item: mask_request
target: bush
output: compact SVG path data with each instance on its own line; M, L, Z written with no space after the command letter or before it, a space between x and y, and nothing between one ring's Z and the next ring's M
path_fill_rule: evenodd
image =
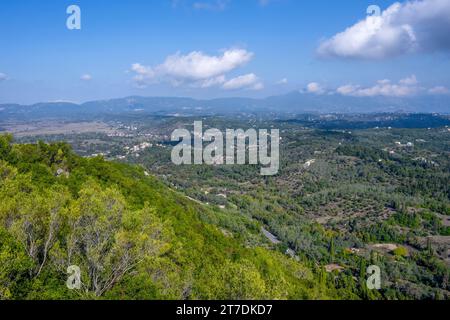
M399 246L399 247L393 250L393 254L397 257L404 257L408 256L408 251L405 247L401 246Z

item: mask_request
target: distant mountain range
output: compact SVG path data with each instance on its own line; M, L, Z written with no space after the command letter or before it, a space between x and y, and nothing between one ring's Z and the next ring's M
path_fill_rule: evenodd
M371 97L352 97L335 94L331 95L323 95L309 94L296 91L284 95L274 96L262 99L240 98L226 98L206 100L200 100L189 98L165 97L146 97L134 96L116 99L92 101L81 104L65 102L47 102L30 105L8 104L0 104L0 118L4 120L9 119L63 118L86 117L104 114L139 113L148 113L160 115L201 115L242 113L283 114L324 113L361 113L394 112L417 113L421 112L450 114L450 96L446 95L436 96L419 96L408 98Z

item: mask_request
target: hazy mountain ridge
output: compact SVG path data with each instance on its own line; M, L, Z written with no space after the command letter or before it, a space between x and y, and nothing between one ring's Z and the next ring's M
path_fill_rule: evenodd
M148 97L134 96L115 99L91 101L80 104L65 102L55 102L39 103L31 105L5 104L0 104L0 115L3 119L12 118L31 118L85 116L98 114L111 113L116 114L134 112L154 113L168 115L172 114L193 115L203 114L258 113L272 112L277 113L361 113L384 112L409 112L450 113L450 100L448 96L419 96L412 98L372 97L352 97L333 94L324 95L308 94L296 91L283 95L273 96L262 99L242 98L225 98L206 100L178 97Z

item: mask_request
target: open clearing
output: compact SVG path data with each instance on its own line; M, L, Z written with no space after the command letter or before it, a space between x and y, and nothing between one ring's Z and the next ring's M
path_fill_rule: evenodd
M101 133L109 133L113 132L113 128L105 123L99 121L87 122L72 122L50 121L38 121L40 122L22 123L3 123L1 126L5 132L11 133L17 137L36 136L45 135L74 134L94 132Z

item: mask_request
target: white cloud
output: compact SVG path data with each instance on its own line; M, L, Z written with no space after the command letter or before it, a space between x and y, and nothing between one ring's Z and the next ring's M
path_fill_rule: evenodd
M228 72L249 62L252 58L253 54L243 49L232 49L226 51L220 56L208 56L199 51L195 51L183 56L178 53L168 57L164 63L156 68L156 71L164 74L178 78L196 79L199 80L214 77Z
M260 80L255 74L251 73L252 74L248 74L236 77L225 82L222 87L227 90L247 89L254 90L260 90L264 88L263 84Z
M262 82L258 82L249 88L248 89L257 91L265 89L264 88L264 84Z
M149 75L153 77L154 76L152 68L144 66L138 63L133 63L131 67L131 71L132 71L140 75Z
M411 75L411 76L404 79L401 79L399 82L400 84L408 86L412 86L418 84L418 83L417 79L415 75Z
M329 39L322 42L318 49L318 53L322 56L348 58L379 59L415 52L450 51L450 0L415 0L402 3L395 3L382 12L380 16L370 16Z
M2 73L0 73L0 81L4 81L8 79L8 76L6 74Z
M92 76L89 74L83 74L80 78L80 80L84 81L88 81L92 80Z
M288 84L288 79L286 78L282 78L284 79L281 79L275 83L281 85Z
M383 80L379 80L374 86L370 87L363 87L356 85L348 84L337 88L336 92L342 95L348 96L363 97L383 96L392 97L403 97L412 96L418 94L423 89L418 86L418 82L415 76L413 75L401 80L396 84L387 79Z
M134 80L136 84L139 88L143 88L147 86L150 82L155 82L155 73L151 67L144 66L139 63L133 63L131 67L131 71L135 73Z
M226 74L246 64L253 58L253 54L244 49L230 49L225 51L220 55L215 56L207 55L200 51L194 51L186 55L178 53L167 57L162 64L152 67L136 63L131 66L131 71L135 74L134 79L137 84L142 87L155 82L168 82L175 86L186 84L196 87L206 88L223 84L226 82Z
M306 90L309 93L320 94L324 94L325 92L324 88L318 83L316 82L312 82L307 85Z
M342 86L338 88L337 88L336 92L342 95L351 95L356 92L359 88L359 86L351 85L353 84L350 84Z
M204 1L194 2L193 7L194 9L201 10L206 10L221 11L225 10L230 0L215 0L211 1Z
M441 95L450 94L450 90L447 88L443 86L435 86L437 87L430 88L428 91L429 94L437 95Z
M194 84L194 86L198 86L202 88L207 88L212 87L223 84L226 80L226 78L224 75L220 75L220 76L212 78L207 79L199 82L199 83Z

